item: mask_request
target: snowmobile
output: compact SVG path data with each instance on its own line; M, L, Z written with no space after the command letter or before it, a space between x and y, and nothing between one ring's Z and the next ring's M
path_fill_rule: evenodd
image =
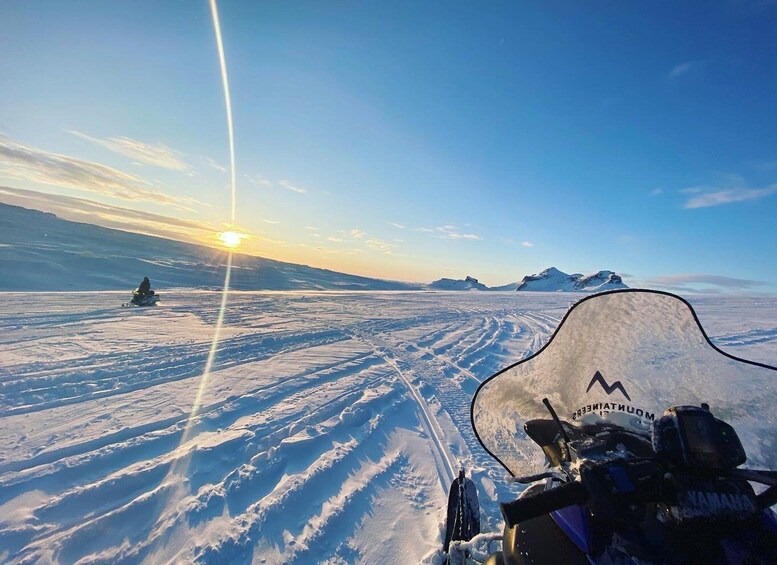
M138 288L133 291L133 296L131 300L123 306L127 307L132 305L140 307L152 306L158 303L160 299L160 295L156 293L152 290L145 294L140 292Z
M450 563L522 564L540 563L777 563L777 518L770 507L777 503L777 471L777 455L777 424L774 413L777 402L777 368L737 358L716 348L709 340L689 302L663 291L615 290L585 298L571 308L548 343L538 353L503 370L482 383L471 402L471 419L475 433L485 450L508 471L510 479L528 486L515 501L500 503L504 532L477 535L468 541L451 541L447 555ZM479 549L481 544L501 537L502 550L490 554Z

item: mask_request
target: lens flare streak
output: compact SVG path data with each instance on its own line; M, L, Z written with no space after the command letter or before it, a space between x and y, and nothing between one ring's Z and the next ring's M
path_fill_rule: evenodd
M198 414L201 407L203 394L206 389L217 351L223 326L224 317L226 310L230 280L233 255L231 251L228 256L226 274L217 321L213 338L203 373L201 377L199 388L188 419L180 444L182 445L189 439L195 418Z
M231 180L231 222L235 223L236 195L236 179L235 158L234 135L231 100L226 62L222 38L221 29L216 0L210 0L210 5L216 39L219 60L224 93L229 141Z
M184 445L192 436L195 421L199 413L215 360L224 323L230 284L233 255L231 250L228 255L225 277L217 320L211 345L199 385L196 397L189 414L185 428L178 446ZM236 193L236 182L234 140L231 100L219 18L216 0L209 0L216 40L224 93L229 141L231 178L231 222L235 223ZM171 469L169 475L186 473L190 454L179 459ZM234 241L230 236L229 242Z

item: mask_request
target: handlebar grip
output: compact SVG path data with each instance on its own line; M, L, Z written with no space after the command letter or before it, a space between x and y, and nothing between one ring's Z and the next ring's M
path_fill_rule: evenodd
M519 523L574 504L584 504L588 498L588 493L582 483L576 481L574 482L566 483L558 487L519 499L512 502L500 504L502 514L506 524L511 528Z

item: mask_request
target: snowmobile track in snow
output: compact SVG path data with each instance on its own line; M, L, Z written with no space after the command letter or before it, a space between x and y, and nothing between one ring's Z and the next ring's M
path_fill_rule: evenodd
M20 293L0 307L0 551L0 562L146 561L307 563L315 560L345 563L420 562L439 548L447 485L462 463L480 488L484 527L499 527L498 500L511 496L515 488L503 483L504 471L478 445L468 417L472 392L491 374L532 353L546 343L574 297L558 294L488 293L239 293L230 297L214 367L207 383L201 377L220 303L219 293L166 292L164 302L154 309L121 310L122 293ZM774 365L777 299L699 300L700 317L721 345ZM194 417L190 411L202 385L201 407ZM745 325L749 313L760 325Z

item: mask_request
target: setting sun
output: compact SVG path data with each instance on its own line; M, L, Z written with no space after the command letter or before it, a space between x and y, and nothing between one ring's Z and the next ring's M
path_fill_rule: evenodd
M246 236L245 234L231 231L225 231L218 234L218 238L225 247L232 248L236 248Z

